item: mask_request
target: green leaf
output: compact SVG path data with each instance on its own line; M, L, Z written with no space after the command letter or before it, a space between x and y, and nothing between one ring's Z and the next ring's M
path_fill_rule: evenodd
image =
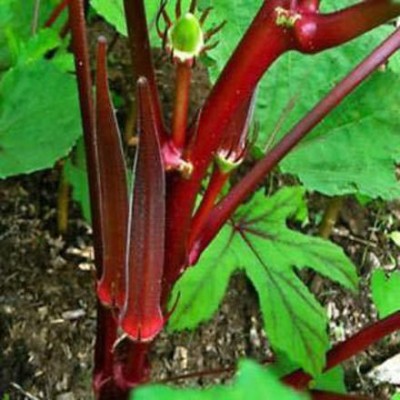
M17 59L21 48L28 39L32 37L32 28L34 16L35 4L36 0L0 0L0 32L2 33L0 36L0 71L9 68ZM37 25L39 31L55 6L59 3L59 0L41 0L40 3ZM66 17L66 12L64 17L60 18L58 25L62 24Z
M81 133L76 84L74 77L64 73L50 62L40 60L22 66L18 66L4 74L0 82L0 178L31 172L53 166L56 160L67 155Z
M316 190L328 195L341 195L353 193L357 193L374 198L393 199L400 196L400 184L396 178L395 171L396 153L400 145L398 106L400 99L400 77L389 70L385 72L378 72L358 89L356 93L348 98L327 118L314 130L310 137L303 141L281 164L282 171L297 174L308 190Z
M214 82L217 78L254 17L256 16L257 12L263 3L263 0L254 0L250 1L246 0L200 0L199 5L202 9L212 6L213 8L207 21L208 26L216 25L226 20L227 22L223 29L215 35L214 40L219 42L218 46L206 54L214 61L209 68L210 78Z
M123 35L127 37L127 31L125 19L124 10L123 0L91 0L90 2L91 6L95 9L97 13L103 17L109 23L114 26L117 31ZM157 4L157 1L146 2L147 3Z
M125 36L127 36L127 31L123 1L124 0L91 0L90 4L96 11L100 15L120 33ZM145 1L146 13L153 48L154 47L161 47L162 42L157 36L155 28L155 22L160 4L159 0ZM171 11L173 8L172 2L168 3L167 10ZM188 0L181 2L185 5Z
M267 198L261 193L257 193L249 204L242 206L235 216L233 222L224 226L218 236L200 258L198 265L187 270L174 288L171 304L179 293L180 297L170 321L170 327L175 330L190 329L213 316L224 296L230 277L235 271L243 270L252 282L258 293L266 331L272 346L285 354L294 362L313 374L320 372L324 364L324 357L329 345L326 329L326 317L325 312L295 273L294 267L300 269L309 267L350 289L355 289L357 282L355 268L339 247L328 241L302 234L287 227L286 220L293 216L304 214L304 189L296 187L282 189L271 198Z
M310 383L309 387L313 389L342 394L348 393L345 384L345 374L342 366L338 366L326 372L324 372L314 377L314 380ZM284 353L274 352L275 360L276 361L267 368L279 378L281 378L299 369L299 365L290 361Z
M388 235L391 240L396 244L396 246L400 247L400 231L393 231Z
M396 394L390 399L393 400L400 400L400 394Z
M18 64L25 64L33 62L43 58L45 54L49 51L58 47L61 43L61 41L58 33L51 29L41 29L37 34L32 37L25 43L23 43L17 60Z
M384 271L380 270L375 270L371 279L371 288L373 300L379 313L380 318L384 318L392 313L400 310L400 295L399 291L400 283L400 271L392 272L388 278L386 276Z
M293 390L285 386L275 377L273 373L267 371L252 361L241 361L239 368L239 372L233 384L224 386L218 386L206 389L177 389L165 386L151 386L138 389L132 392L131 396L131 400L214 400L218 399L229 400L246 400L250 398L253 400L276 399L283 400L294 400L307 399L308 397Z
M347 392L345 384L345 374L344 370L342 366L337 367L332 369L328 371L317 377L315 381L312 385L314 389L331 392L333 393L346 394Z

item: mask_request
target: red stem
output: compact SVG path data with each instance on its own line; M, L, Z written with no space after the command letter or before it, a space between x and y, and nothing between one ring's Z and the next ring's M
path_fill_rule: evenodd
M78 85L80 106L85 145L86 157L88 169L89 181L89 186L93 231L93 235L95 254L95 260L98 276L101 276L102 270L102 251L100 215L100 190L98 174L97 173L99 164L97 154L95 134L94 109L92 91L92 80L90 71L89 56L83 2L82 0L69 0L69 23L72 35L72 46L74 54Z
M166 260L167 260L165 282L165 298L168 297L169 290L180 274L187 261L186 247L191 215L195 200L204 174L213 157L220 143L221 137L233 114L243 101L247 99L261 77L271 64L283 53L290 48L289 35L275 24L274 8L288 2L284 0L272 0L264 3L252 24L228 63L206 102L200 115L200 119L193 146L188 150L194 167L194 172L189 180L183 180L179 174L170 175L168 186Z
M394 33L377 48L348 75L295 126L262 160L257 163L249 173L232 189L225 199L222 200L211 214L207 225L203 233L201 240L197 243L191 258L197 258L208 244L215 236L223 225L230 217L237 208L250 193L255 190L257 186L274 167L328 114L350 93L373 72L387 60L400 46L400 29L397 29Z
M158 131L161 137L159 139L161 144L165 142L166 138L163 119L155 77L148 31L144 2L143 0L124 0L124 6L128 30L131 58L132 56L133 80L135 84L140 77L145 77L149 83L152 94L154 116Z
M352 357L386 336L400 330L400 311L392 314L386 318L375 323L365 328L344 342L337 345L327 353L327 361L325 371L329 370ZM297 389L305 389L312 379L312 377L301 370L297 370L283 378L283 381L287 384Z
M189 248L191 248L195 240L207 221L210 213L215 204L218 197L221 191L228 179L230 174L222 172L218 166L215 166L207 188L202 199L201 203L192 220L190 231L189 240Z
M133 388L148 381L150 372L148 357L148 353L150 348L151 343L143 343L133 342L127 338L120 342L115 350L116 353L114 365L114 377L116 385L122 392L128 393ZM120 398L115 399L120 400Z
M320 6L320 0L300 0L299 3L299 7L303 10L313 13L318 11Z
M72 46L74 54L78 85L80 106L84 136L87 166L88 171L90 200L92 219L95 263L98 278L102 276L103 267L102 250L103 252L101 225L101 198L99 178L99 163L96 144L93 101L92 92L92 81L90 71L88 45L85 24L84 6L82 0L69 0L69 24L72 35ZM117 327L112 312L98 303L97 312L97 324L95 350L94 384L95 390L100 390L96 394L101 397L101 389L104 382L111 380L113 363L112 358L113 346L117 333Z
M53 25L60 15L68 5L69 0L63 0L54 8L50 16L43 26L47 27L51 27Z
M176 68L176 82L175 99L172 126L172 137L175 147L180 150L184 148L186 140L186 133L188 116L189 100L190 88L192 72L192 68L188 64L184 63L178 62Z
M117 323L111 309L106 309L99 301L97 304L97 315L96 338L93 378L93 389L96 396L100 396L101 392L103 391L105 386L109 385L113 380L113 362L114 358L113 353L113 347L117 337Z
M389 20L400 14L400 4L390 0L367 0L353 6L337 12L325 15L316 13L309 13L302 15L301 19L295 24L295 29L296 49L305 53L315 53L330 48L335 47L355 38Z
M372 400L371 398L363 396L357 395L338 394L338 393L327 392L323 391L314 390L310 392L312 400Z

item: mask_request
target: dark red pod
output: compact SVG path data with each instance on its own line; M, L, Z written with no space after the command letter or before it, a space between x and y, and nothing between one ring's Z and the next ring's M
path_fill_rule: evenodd
M120 134L109 94L106 65L106 42L104 38L100 38L98 44L96 90L96 147L98 162L98 170L100 193L100 215L102 251L102 274L97 286L97 294L100 301L107 306L113 306L122 307L124 300L124 272L126 248L126 224L128 220L128 200L126 170Z
M137 84L138 120L139 141L133 174L133 190L130 207L128 229L128 237L126 267L126 296L125 303L120 316L120 325L124 332L134 341L150 341L160 332L164 325L164 320L161 310L160 302L164 257L165 205L165 175L156 122L153 109L150 88L146 78L140 77Z

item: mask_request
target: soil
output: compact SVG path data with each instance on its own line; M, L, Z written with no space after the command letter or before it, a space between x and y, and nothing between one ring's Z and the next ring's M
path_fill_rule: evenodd
M57 194L60 172L56 169L0 181L0 269L2 276L0 283L0 397L6 392L11 399L72 400L91 399L91 379L93 344L95 324L94 268L92 260L91 228L81 217L78 205L71 203L68 233L60 235L57 230ZM240 357L251 357L262 362L271 355L262 325L256 295L253 288L243 276L238 275L232 278L229 290L219 312L212 320L195 331L176 334L161 333L154 346L151 356L154 381L172 380L180 375L198 371L217 371L213 374L177 381L185 385L207 385L228 380L232 373L219 371L225 368L232 368ZM330 315L330 330L333 343L342 340L377 318L375 310L371 302L368 286L373 268L382 267L388 270L399 268L400 250L388 238L388 232L400 229L400 202L385 203L375 202L363 208L354 198L346 198L331 239L341 245L357 266L363 283L359 295L353 295L326 281L317 296ZM392 336L346 364L346 380L350 391L367 394L373 398L388 399L394 388L386 385L376 385L365 376L371 369L400 350L400 335ZM129 59L122 39L118 39L110 56L110 73L111 85L124 100L129 99L132 87L129 78ZM311 234L317 234L317 226L329 200L320 195L310 194L310 222L304 229ZM162 101L166 110L170 110L171 67L157 69L162 91ZM199 105L209 87L203 68L197 66L195 80L200 82L193 94L193 103ZM276 189L289 179L274 173L268 183ZM91 30L92 39L101 31L112 39L112 34L100 23L95 23ZM123 121L128 113L126 100L118 117ZM167 65L162 55L156 54L157 65Z

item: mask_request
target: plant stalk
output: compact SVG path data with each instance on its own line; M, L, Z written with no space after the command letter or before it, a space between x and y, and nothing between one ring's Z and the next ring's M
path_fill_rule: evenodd
M93 96L92 95L92 80L90 71L89 56L83 2L82 0L69 0L69 23L72 35L72 46L74 54L78 86L80 106L85 146L88 173L89 177L89 187L95 255L95 262L97 270L97 274L101 277L102 267L102 249L100 215L100 193L98 172L98 160L96 147Z
M330 237L339 217L343 205L344 197L342 196L336 196L328 200L328 204L326 208L321 222L319 226L318 233L320 237L327 240ZM322 277L313 272L312 272L310 280L308 285L311 291L316 294L320 293L322 286L324 281Z
M218 166L215 166L209 183L205 192L202 200L199 207L194 216L192 220L190 231L189 240L189 248L191 248L196 239L206 223L208 219L209 215L213 208L224 186L229 178L230 174L222 172Z
M196 196L200 187L202 179L221 141L221 136L237 108L248 99L262 75L278 57L290 48L289 35L276 25L274 11L275 7L288 2L281 0L275 0L264 3L215 85L200 114L198 123L193 128L197 130L191 134L196 138L188 151L194 170L190 179L185 180L178 174L171 174L168 182L167 209L166 260L167 260L164 290L167 299L171 287L187 264L187 252L186 248L191 216Z
M46 27L51 27L59 17L62 12L67 8L69 0L62 0L53 10L50 16L47 20L44 25Z
M345 341L337 345L327 353L327 362L324 371L328 371L357 354L363 351L371 345L375 343L390 334L400 330L400 310L379 321L365 328ZM300 370L298 370L290 374L283 378L283 381L287 384L299 390L306 388L312 379L312 377L306 373Z
M63 165L61 168L60 178L58 187L57 200L57 229L60 234L64 234L68 231L69 208L69 200L71 191L71 187L65 176Z
M192 67L182 62L177 62L176 69L176 81L175 98L173 115L172 126L172 139L176 148L180 150L184 148L186 141L186 133L188 117L189 99L192 71Z
M145 10L144 0L124 0L124 7L128 31L130 50L132 60L133 76L133 82L136 83L140 77L145 77L149 83L152 95L154 115L156 122L158 132L163 136L159 138L162 144L166 139L162 113L161 109L153 64Z
M98 280L101 276L103 271L101 217L101 197L99 176L98 171L100 170L96 144L93 98L92 94L92 80L90 70L88 45L85 24L84 4L82 0L69 0L69 24L72 35L72 46L74 54L77 77L80 106L84 137L89 187L93 233L95 263ZM93 379L93 385L97 398L102 398L102 390L104 382L113 382L112 378L113 360L113 346L117 336L117 325L111 310L104 308L98 301L97 306L97 324L95 348L95 363Z
M102 398L105 388L108 387L113 386L113 369L114 361L113 348L117 338L117 322L112 310L105 308L98 300L97 305L97 316L96 337L94 361L93 382L93 389L97 399Z
M312 400L372 400L371 398L363 396L357 395L351 395L329 392L314 390L310 392Z
M384 22L396 17L400 14L400 3L390 0L366 0L352 6L336 12L328 14L310 13L305 13L295 25L296 50L306 53L316 53L345 43L380 25Z

